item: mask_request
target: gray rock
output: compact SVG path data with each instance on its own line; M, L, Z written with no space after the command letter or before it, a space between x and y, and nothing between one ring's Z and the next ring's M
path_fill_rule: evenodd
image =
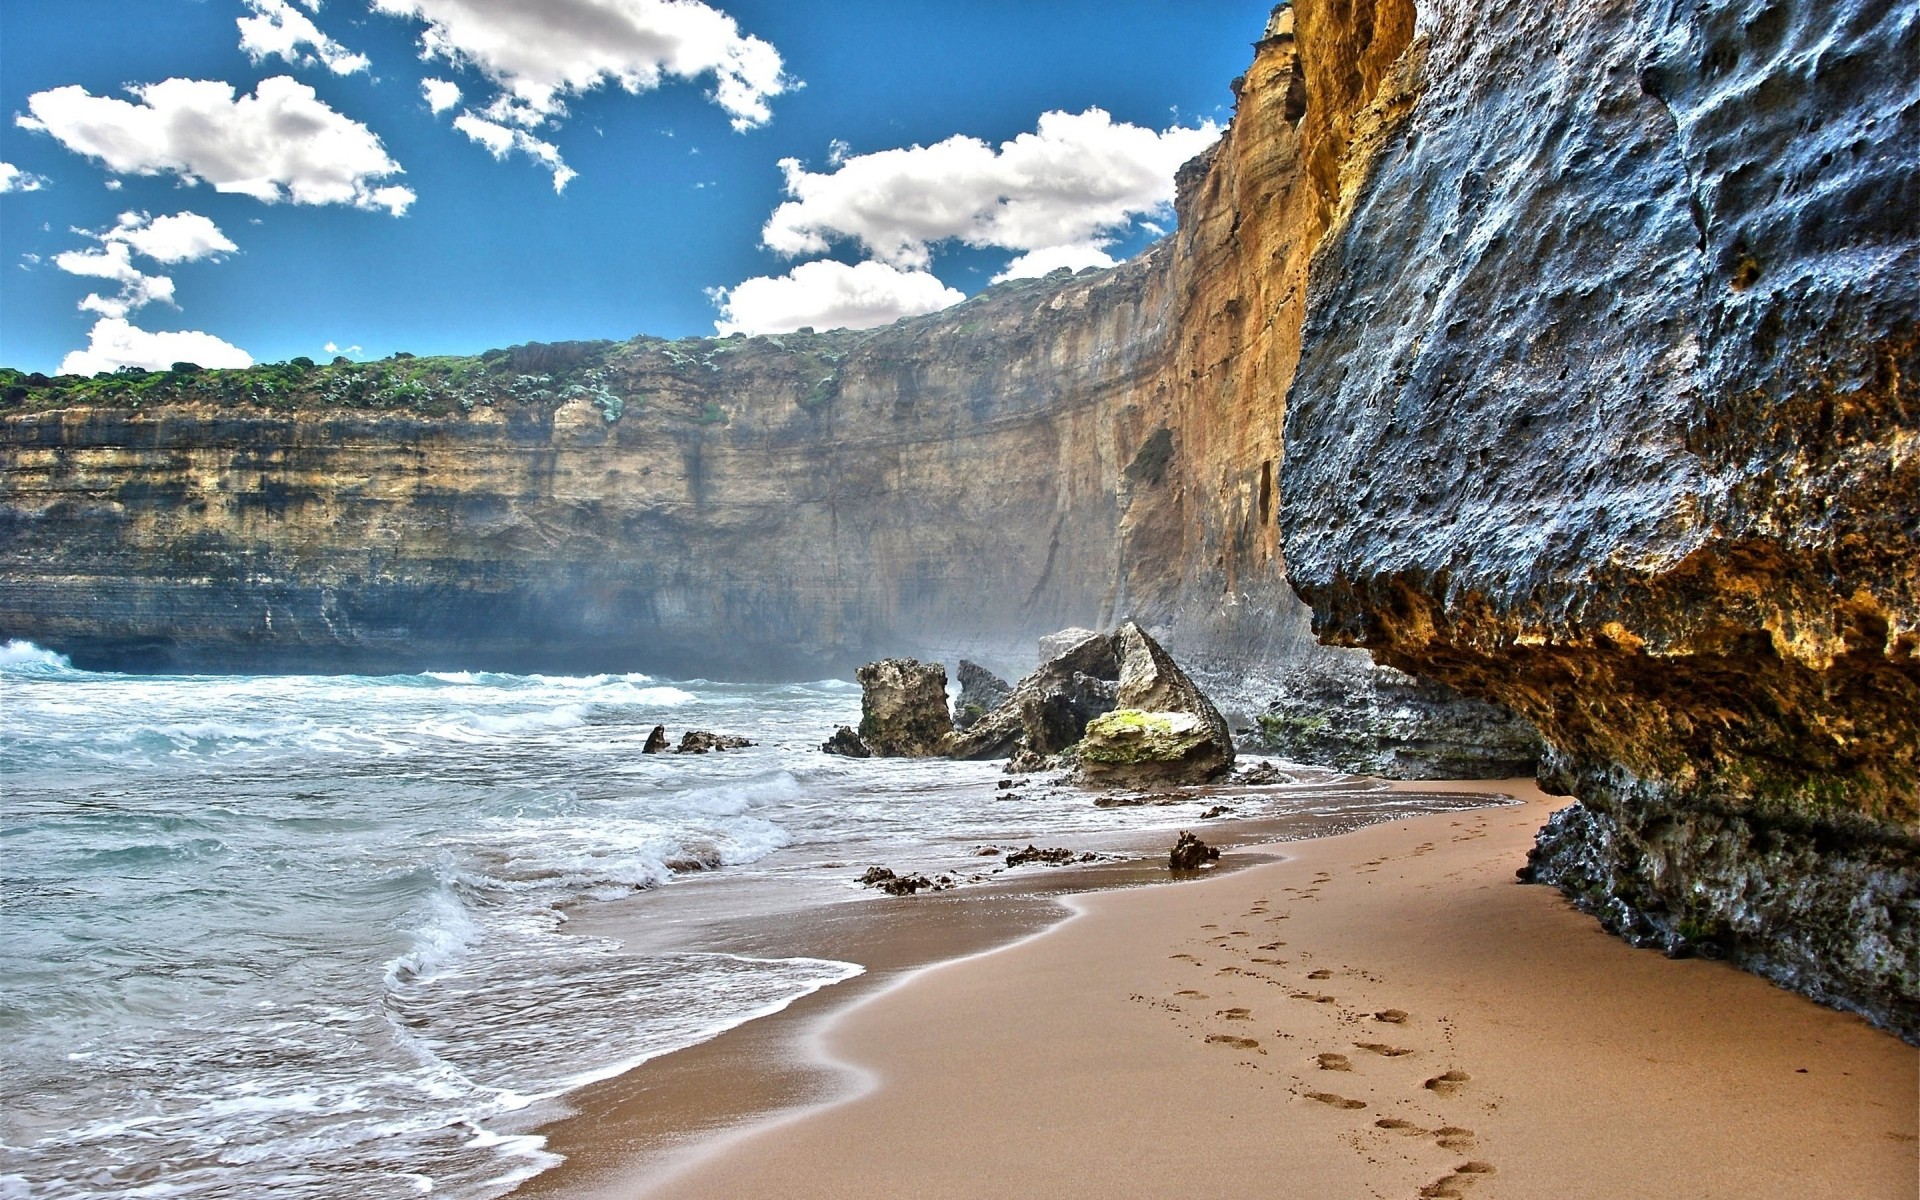
M956 702L954 722L956 728L964 731L1007 700L1012 692L1012 685L978 664L963 659L959 664L957 677L961 690Z
M825 753L853 758L872 758L873 752L852 728L842 725L820 748Z
M1073 627L1043 636L1038 641L1039 661L1044 664L1060 657L1075 647L1094 637L1099 636L1095 630Z
M675 752L679 754L702 754L710 752L746 748L754 745L751 741L743 737L700 730L688 730L683 736Z
M949 753L959 759L987 759L1009 757L1021 748L1043 756L1057 754L1080 740L1089 720L1114 708L1119 678L1119 664L1112 638L1089 633L1020 681L1006 701L955 738Z
M946 673L943 665L908 659L883 659L859 668L855 675L863 687L862 718L857 734L874 755L885 757L933 757L945 754L954 732L946 694Z

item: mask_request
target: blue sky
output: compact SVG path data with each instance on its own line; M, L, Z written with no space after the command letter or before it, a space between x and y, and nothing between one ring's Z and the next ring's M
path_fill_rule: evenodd
M1230 116L1229 80L1245 68L1270 4L1220 0L989 3L765 2L734 0L6 0L0 25L0 364L47 372L176 359L275 361L298 355L470 352L524 341L868 324L952 302L1002 275L1127 258L1163 228L1172 169Z

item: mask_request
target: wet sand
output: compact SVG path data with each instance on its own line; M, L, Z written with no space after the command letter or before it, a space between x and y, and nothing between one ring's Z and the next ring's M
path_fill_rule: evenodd
M878 923L844 913L839 954L870 966L868 977L574 1097L580 1114L545 1131L569 1162L522 1193L606 1197L841 1196L904 1190L920 1196L1209 1195L1276 1194L1337 1197L1913 1197L1920 1177L1920 1050L1725 965L1630 949L1547 888L1516 885L1512 875L1554 802L1525 784L1504 784L1525 804L1399 820L1345 835L1229 855L1251 865L1197 882L1057 897L1009 894L915 901ZM829 948L837 935L822 927L801 940ZM1059 903L1074 915L1049 926Z

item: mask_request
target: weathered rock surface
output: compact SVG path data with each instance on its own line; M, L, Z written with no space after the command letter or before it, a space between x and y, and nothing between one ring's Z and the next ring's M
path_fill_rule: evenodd
M1286 559L1322 637L1519 712L1552 746L1541 779L1582 802L1545 833L1533 870L1641 941L1715 952L1920 1040L1920 417L1911 390L1920 366L1920 110L1913 71L1887 68L1920 60L1920 23L1896 0L1537 5L1511 0L1451 0L1413 5L1361 0L1347 26L1399 31L1356 137L1311 177L1329 221L1309 287L1309 312L1289 401L1280 489ZM1337 6L1298 5L1309 94L1316 85L1319 23Z
M1292 761L1330 766L1352 773L1395 779L1506 778L1534 776L1545 747L1533 726L1502 706L1464 699L1445 685L1408 675L1391 667L1377 666L1371 671L1371 686L1355 687L1330 672L1314 672L1278 678L1274 696L1257 718L1257 748Z
M885 757L934 757L946 754L954 733L946 692L947 679L944 665L900 658L879 660L861 667L855 674L862 687L862 718L857 735L874 755Z
M1022 751L1043 757L1057 754L1081 740L1088 721L1114 707L1121 667L1111 637L1091 632L1025 677L999 706L953 740L949 752L956 759L986 759L1010 757Z
M1220 857L1220 850L1208 845L1191 832L1181 830L1170 853L1169 866L1172 871L1192 871L1201 869Z
M873 756L873 752L852 728L842 725L820 748L825 753L854 758L868 758Z
M1012 687L1008 682L976 663L963 659L958 666L957 677L961 690L955 704L955 727L964 731L1001 704L1011 695Z
M676 754L700 754L752 747L753 743L744 737L701 730L687 730L675 750Z
M1112 638L1120 667L1114 710L1088 721L1077 755L1081 779L1094 785L1207 782L1230 772L1235 755L1231 734L1218 711L1163 649L1134 622L1125 622Z

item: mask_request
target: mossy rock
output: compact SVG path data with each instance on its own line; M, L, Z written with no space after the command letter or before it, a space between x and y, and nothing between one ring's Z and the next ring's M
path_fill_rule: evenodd
M1090 781L1201 782L1218 776L1231 762L1218 743L1208 722L1193 713L1118 709L1090 720L1077 752L1082 771Z

